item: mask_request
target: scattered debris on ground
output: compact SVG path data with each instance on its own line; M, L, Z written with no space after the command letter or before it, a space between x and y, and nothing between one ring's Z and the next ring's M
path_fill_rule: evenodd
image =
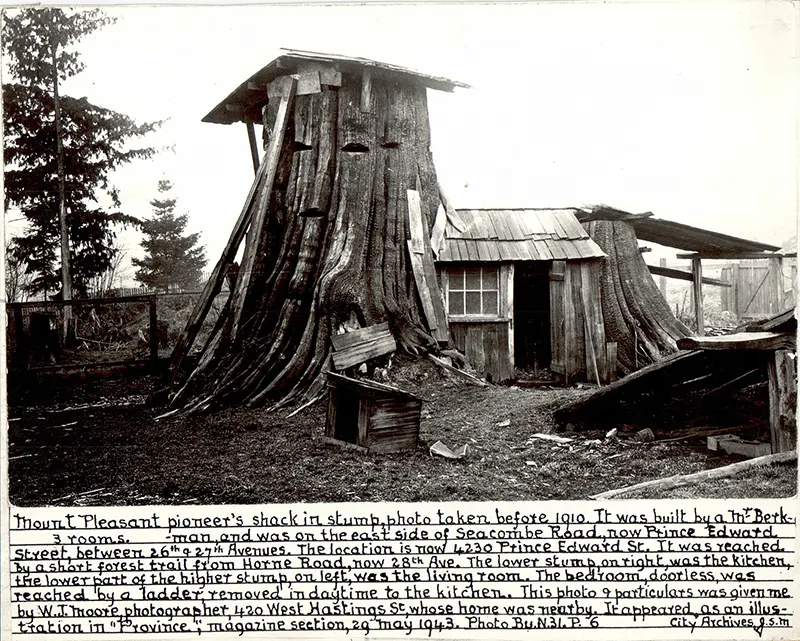
M19 506L48 505L247 504L283 502L392 501L501 501L587 498L588 494L666 477L693 473L742 461L741 456L709 451L704 436L665 444L657 441L670 433L653 428L656 442L634 440L635 429L618 429L618 438L605 440L607 430L593 429L558 435L553 413L557 407L586 396L588 390L573 388L552 389L473 385L425 360L398 356L390 372L391 384L423 399L419 444L410 452L368 455L323 444L327 402L317 402L290 416L296 410L233 409L206 416L156 419L166 408L145 403L158 382L141 378L133 382L101 381L76 387L41 389L13 399L9 411L9 464L11 501ZM796 466L790 463L752 469L739 476L683 487L640 490L637 496L651 498L704 497L773 497L794 495L796 487ZM461 461L430 455L430 447L438 441L447 444L468 444L468 455ZM46 429L45 424L61 425L76 422L70 429ZM544 435L570 439L567 443L540 438Z

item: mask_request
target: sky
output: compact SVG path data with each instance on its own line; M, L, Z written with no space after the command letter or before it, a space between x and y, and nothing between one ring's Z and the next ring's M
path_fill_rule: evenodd
M449 93L428 90L434 160L441 184L457 207L569 207L603 203L632 212L652 211L655 216L779 245L795 234L798 209L798 23L796 2L692 2L666 2L471 4L320 5L121 7L106 10L118 20L78 45L87 70L64 84L64 92L144 121L166 120L150 143L167 149L149 161L136 162L115 173L125 212L147 217L159 178L170 178L180 213L189 213L189 231L200 232L212 268L219 257L254 178L244 124L216 125L199 121L245 79L279 55L281 47L366 57L465 82L473 87ZM138 234L125 231L120 240L134 256L141 253Z

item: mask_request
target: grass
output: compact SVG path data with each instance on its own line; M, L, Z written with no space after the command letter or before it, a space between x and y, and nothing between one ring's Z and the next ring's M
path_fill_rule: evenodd
M741 458L707 451L704 444L664 444L617 440L605 443L602 431L568 434L573 440L565 445L531 438L532 433L556 433L552 410L586 391L575 389L523 389L498 386L480 389L454 379L426 361L406 362L394 368L392 383L424 398L419 447L413 451L388 455L366 455L322 443L325 403L320 401L295 416L264 410L229 410L201 417L154 420L165 409L146 405L149 382L91 384L80 388L30 390L10 408L9 442L10 498L17 505L255 504L281 502L408 501L509 501L586 498L598 492L643 481L725 465ZM796 488L796 465L783 465L751 472L736 478L662 492L643 493L632 498L764 497L792 496ZM468 457L459 461L430 456L429 447L439 439L452 448L468 443Z

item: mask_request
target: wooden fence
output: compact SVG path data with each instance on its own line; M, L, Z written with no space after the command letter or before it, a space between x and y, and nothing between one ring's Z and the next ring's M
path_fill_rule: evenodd
M765 260L745 260L727 265L721 269L721 279L731 283L733 287L721 289L721 310L733 312L740 319L762 318L779 313L796 302L795 284L797 271L796 260L786 265L777 264L772 266Z

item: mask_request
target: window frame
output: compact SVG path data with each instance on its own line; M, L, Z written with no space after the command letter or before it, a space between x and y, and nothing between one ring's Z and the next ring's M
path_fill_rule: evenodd
M506 289L504 285L507 274L507 266L500 264L482 263L478 264L470 263L454 263L446 266L444 270L445 280L445 300L447 316L449 320L457 322L507 321L505 293ZM497 313L483 313L475 314L466 312L466 301L464 297L464 313L454 314L450 312L450 298L451 290L465 296L467 292L481 292L481 306L483 310L483 292L494 292L497 296ZM467 289L465 269L480 269L481 290ZM484 270L493 269L497 278L495 288L484 288ZM458 288L453 288L454 280L451 273L456 270L462 270L462 280Z

